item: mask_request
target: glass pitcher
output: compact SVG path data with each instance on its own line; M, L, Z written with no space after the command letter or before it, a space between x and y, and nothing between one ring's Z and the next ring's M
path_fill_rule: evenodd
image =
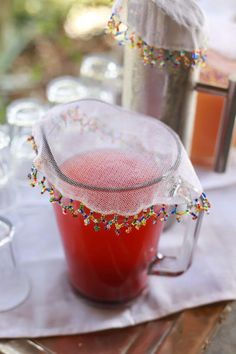
M72 104L56 107L48 113L48 118L44 124L38 124L34 129L34 144L38 152L30 177L33 186L40 185L42 193L49 193L54 209L63 243L72 284L83 297L101 303L121 303L131 300L140 294L148 285L148 275L179 275L186 271L191 264L203 214L209 207L209 203L202 192L200 183L178 137L173 131L158 120L125 110L119 107L93 100L82 100ZM175 254L162 254L159 245L164 223L170 217L176 218L184 229L181 248L176 250ZM45 176L40 180L38 169ZM173 227L169 232L175 232Z

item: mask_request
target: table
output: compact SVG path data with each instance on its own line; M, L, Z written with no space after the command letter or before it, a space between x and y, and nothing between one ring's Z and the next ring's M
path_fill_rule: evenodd
M207 354L236 354L236 344L234 332L236 325L236 303L224 302L188 310L162 319L123 329L110 330L82 335L32 339L6 340L0 340L0 354L78 354L186 354L199 354L203 352Z

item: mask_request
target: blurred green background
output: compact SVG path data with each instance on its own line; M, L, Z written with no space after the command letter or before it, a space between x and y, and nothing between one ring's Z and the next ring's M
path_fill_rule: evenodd
M84 55L92 52L111 51L114 45L112 39L104 33L104 26L111 12L112 0L1 0L0 21L0 122L4 122L6 105L13 99L29 96L44 98L46 85L49 80L59 75L78 75L80 63Z

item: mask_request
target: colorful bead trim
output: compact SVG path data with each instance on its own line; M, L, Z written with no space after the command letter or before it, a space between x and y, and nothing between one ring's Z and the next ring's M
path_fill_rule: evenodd
M127 217L117 215L103 215L90 210L80 202L70 199L68 204L63 204L63 199L68 201L68 198L64 198L62 194L56 191L53 186L49 187L46 184L46 178L44 177L40 180L38 180L38 171L33 165L31 172L28 176L32 187L39 186L41 189L41 194L48 192L50 196L50 203L56 203L61 206L63 214L70 214L74 217L78 217L80 214L84 219L84 223L86 226L93 223L95 231L99 231L102 227L106 230L114 229L116 234L120 235L122 229L124 229L126 233L130 233L134 227L137 230L146 225L147 221L151 219L154 225L159 221L167 221L170 215L175 215L179 223L184 215L191 215L193 220L197 219L200 212L209 212L210 204L205 194L202 194L200 198L191 203L185 211L178 211L178 205L175 205L172 209L164 204L158 207L153 206L136 215Z
M38 151L37 146L35 140L33 136L29 136L27 140L30 144L31 142L32 147L36 154L38 154Z
M180 51L172 50L168 50L161 48L156 48L147 44L141 37L137 36L135 32L131 32L128 28L120 19L118 15L112 14L110 21L108 23L107 30L116 40L117 38L119 45L130 44L131 48L138 48L142 57L144 64L158 65L163 68L168 67L177 68L181 66L188 67L193 67L198 65L203 66L206 61L206 49L200 49L195 51L189 52L184 50Z

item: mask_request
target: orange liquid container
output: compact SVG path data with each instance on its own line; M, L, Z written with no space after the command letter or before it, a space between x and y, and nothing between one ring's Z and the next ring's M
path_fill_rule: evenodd
M217 137L220 125L222 113L223 111L225 98L220 96L216 96L209 94L203 93L199 93L198 96L197 106L193 139L191 155L192 162L197 165L211 168L214 166Z
M198 93L195 121L192 144L191 155L191 159L194 164L212 169L214 165L216 154L217 139L222 117L225 101L225 97L202 93ZM208 58L208 63L206 67L202 69L200 77L200 82L217 87L228 88L228 79L230 74L236 73L236 60L231 60L213 51L209 51ZM234 134L233 142L236 143L236 135Z

